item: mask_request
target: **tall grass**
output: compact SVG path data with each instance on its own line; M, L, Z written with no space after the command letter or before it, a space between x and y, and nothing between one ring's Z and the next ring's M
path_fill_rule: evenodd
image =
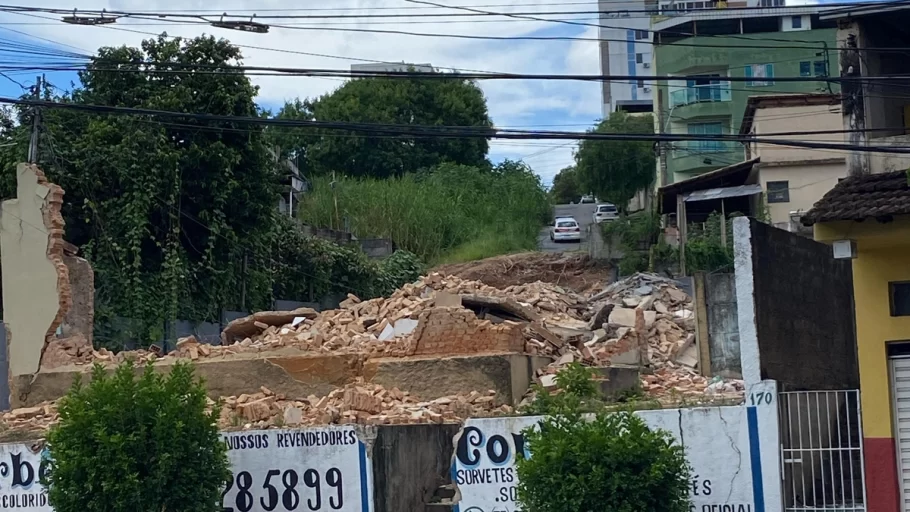
M487 171L470 167L445 164L425 173L386 179L363 179L339 178L333 190L330 178L315 178L312 191L303 198L299 211L303 221L319 227L348 228L358 237L383 237L392 239L399 248L415 253L427 262L463 261L534 248L540 227L548 218L550 212L547 196L538 179L529 169L514 165Z

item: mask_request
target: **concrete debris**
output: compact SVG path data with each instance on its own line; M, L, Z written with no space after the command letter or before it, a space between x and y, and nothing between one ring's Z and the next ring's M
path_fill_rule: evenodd
M587 366L622 368L624 377L633 369L641 369L640 389L644 394L668 405L684 400L689 401L725 399L741 399L743 390L742 381L728 381L708 392L709 381L697 372L698 356L695 342L694 305L692 299L673 280L650 274L637 274L610 285L602 291L593 295L589 301L591 313L590 332L581 342L564 347L558 360L547 367L538 370L538 383L554 385L555 381L551 376L570 363L579 362Z
M378 385L359 382L332 391L327 396L291 397L273 394L267 388L256 394L222 397L218 426L224 430L241 429L245 430L336 424L365 424L369 425L390 424L457 423L471 417L515 415L515 410L511 406L498 403L495 391L473 392L425 400L421 400L397 388L387 389ZM16 409L0 415L0 432L21 434L31 432L40 437L59 419L55 403L47 402L35 407ZM209 406L214 407L217 403L209 398Z
M650 274L638 274L614 283L589 298L553 284L537 282L499 289L474 281L434 273L401 287L388 297L363 300L350 294L337 309L318 312L305 308L289 312L262 312L231 322L225 330L223 345L206 345L192 336L179 340L174 351L166 355L148 350L113 353L103 350L86 352L76 340L60 344L55 350L65 355L61 363L80 364L96 362L115 364L129 358L140 364L163 358L185 358L199 361L215 358L266 357L270 351L281 351L281 355L353 354L365 359L419 356L443 357L468 354L519 353L550 357L556 362L536 373L538 381L572 362L598 367L628 367L641 374L641 391L660 400L704 395L709 382L697 373L698 355L694 342L694 304L673 280ZM258 399L239 401L232 409L249 424L283 414L289 405L304 411L301 425L313 421L308 408L264 396ZM385 415L386 406L357 389L331 399L346 399L351 409L338 408L336 421L344 418L344 411L355 410L357 419ZM735 385L718 388L715 396L726 396ZM297 419L296 413L288 412L288 424ZM556 379L546 379L553 386Z

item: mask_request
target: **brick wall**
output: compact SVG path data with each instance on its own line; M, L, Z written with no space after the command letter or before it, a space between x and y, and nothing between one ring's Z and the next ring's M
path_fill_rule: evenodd
M521 323L506 321L495 325L488 320L479 320L473 311L459 308L432 308L421 313L418 325L414 332L414 355L450 355L498 352L522 352L524 347L523 327Z

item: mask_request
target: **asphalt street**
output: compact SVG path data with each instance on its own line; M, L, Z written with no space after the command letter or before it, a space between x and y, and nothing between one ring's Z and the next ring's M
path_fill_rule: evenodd
M547 252L560 252L577 251L587 248L589 226L593 223L593 215L596 205L592 203L571 205L573 204L556 205L554 208L554 218L565 216L574 217L579 224L581 229L582 239L580 243L572 242L554 242L549 239L549 235L550 225L541 230L538 239L538 247L540 251Z

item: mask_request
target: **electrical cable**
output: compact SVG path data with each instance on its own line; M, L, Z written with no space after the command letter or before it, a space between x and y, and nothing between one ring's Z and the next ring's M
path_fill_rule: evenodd
M365 133L391 134L413 137L446 138L476 138L585 140L612 140L657 142L676 141L724 141L749 142L814 149L842 149L860 152L910 154L910 148L871 146L757 137L746 137L738 135L643 134L619 134L611 133L499 130L489 127L420 126L320 121L301 121L239 116L196 114L140 108L118 107L8 98L0 98L0 103L64 109L96 113L148 115L158 117L173 117L222 122L234 122L258 125L271 125L333 129ZM793 135L810 135L818 132L787 132Z

